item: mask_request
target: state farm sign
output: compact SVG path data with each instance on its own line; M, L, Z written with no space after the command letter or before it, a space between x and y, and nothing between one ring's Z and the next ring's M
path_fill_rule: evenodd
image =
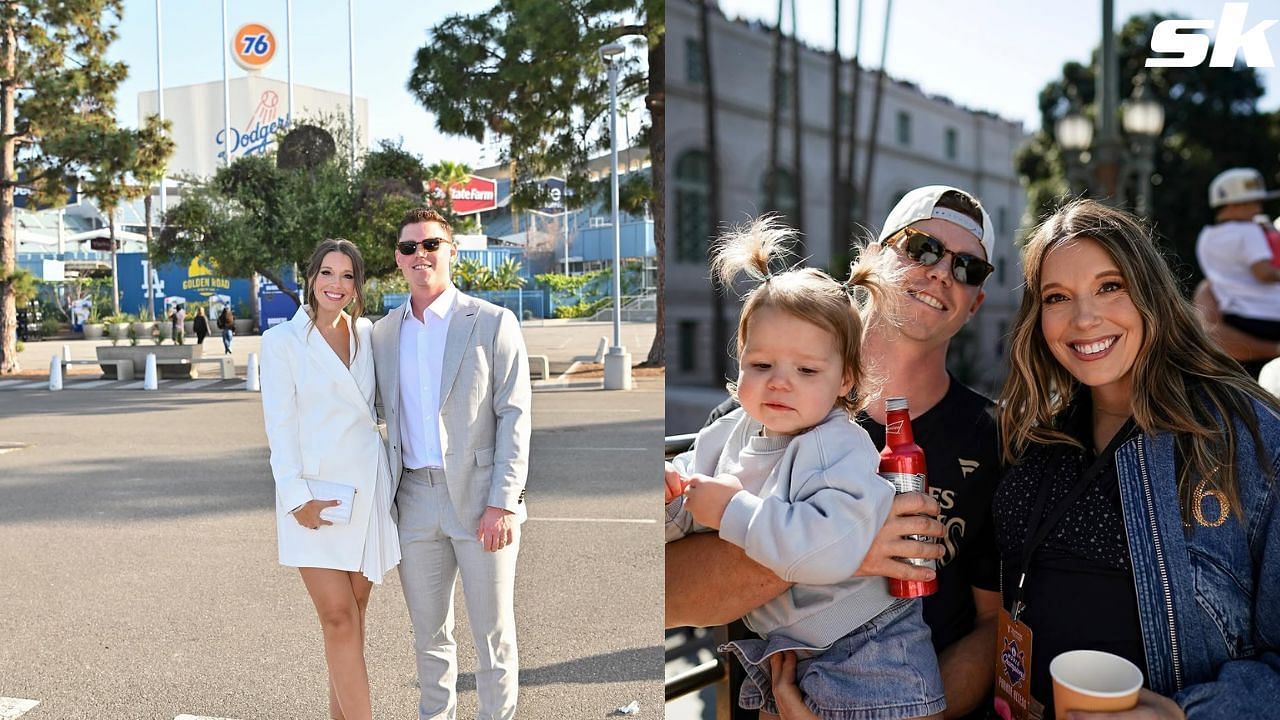
M467 215L495 209L497 205L497 185L496 181L472 175L466 183L453 186L451 190L452 202L454 213L458 215ZM437 182L431 181L428 185L428 191L433 199L443 202L445 195L444 189Z

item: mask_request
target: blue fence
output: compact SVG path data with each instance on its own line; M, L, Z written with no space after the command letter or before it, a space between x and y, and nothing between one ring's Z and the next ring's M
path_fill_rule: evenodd
M549 317L553 307L549 291L541 289L529 290L483 291L467 290L466 293L511 310L519 319L544 319ZM389 293L383 296L384 310L388 312L408 300L408 294Z

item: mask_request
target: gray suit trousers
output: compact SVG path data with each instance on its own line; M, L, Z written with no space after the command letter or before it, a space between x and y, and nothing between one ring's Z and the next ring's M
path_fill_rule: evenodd
M398 525L402 555L399 574L415 635L415 652L420 690L419 720L455 719L457 666L453 606L455 583L461 573L468 620L473 633L479 667L475 675L478 694L477 717L483 720L506 720L515 716L517 700L518 664L514 611L515 568L519 545L519 525L512 543L498 552L486 552L477 538L475 528L466 529L458 518L448 494L443 469L404 470L397 493Z

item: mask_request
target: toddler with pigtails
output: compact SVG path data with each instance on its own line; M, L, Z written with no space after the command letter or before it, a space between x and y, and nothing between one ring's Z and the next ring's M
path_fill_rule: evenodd
M743 272L758 284L746 295L737 331L738 379L728 387L742 406L700 431L694 448L665 467L668 543L693 532L714 531L792 585L785 593L747 614L745 624L765 639L736 640L723 647L739 659L747 672L738 703L767 717L780 714L772 692L770 657L792 650L797 656L796 676L807 707L821 719L939 717L946 706L937 662L919 600L895 599L883 577L853 577L889 512L895 490L878 475L878 449L853 418L873 393L861 361L864 324L873 312L890 313L892 276L875 245L865 250L844 284L818 269L798 267L771 273L769 260L784 253L794 233L767 215L719 239L711 267L727 287Z

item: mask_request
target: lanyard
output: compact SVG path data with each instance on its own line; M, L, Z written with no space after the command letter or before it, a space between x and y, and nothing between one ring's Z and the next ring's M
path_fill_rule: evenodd
M1016 622L1026 607L1023 601L1025 581L1033 555L1043 541L1072 506L1083 494L1113 458L1120 445L1131 436L1136 425L1131 417L1113 437L1106 447L1078 479L1065 497L1051 508L1046 517L1045 508L1052 483L1046 479L1040 483L1036 501L1031 514L1023 547L1021 570L1011 610L1011 618Z

